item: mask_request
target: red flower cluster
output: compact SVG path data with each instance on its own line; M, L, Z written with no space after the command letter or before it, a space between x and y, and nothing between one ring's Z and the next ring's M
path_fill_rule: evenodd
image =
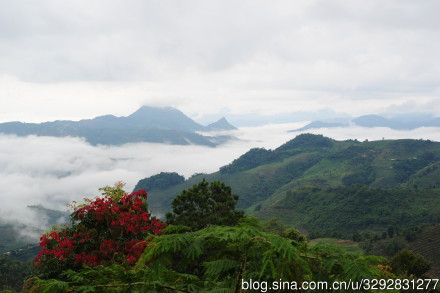
M56 260L66 263L70 263L69 267L79 266L83 264L92 266L114 262L133 264L137 261L147 245L146 238L148 234L160 235L166 224L157 219L150 217L147 202L147 193L143 190L130 194L126 194L119 198L112 198L108 196L96 199L83 207L75 209L71 216L73 227L65 228L61 231L56 231L43 235L40 239L41 250L35 261L38 266Z

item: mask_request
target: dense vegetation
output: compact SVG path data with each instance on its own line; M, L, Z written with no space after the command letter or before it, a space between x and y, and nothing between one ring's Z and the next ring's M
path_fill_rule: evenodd
M65 279L31 280L32 284L44 290L54 292L65 292L72 289L82 291L87 290L105 292L118 288L131 292L144 292L149 290L157 292L240 292L243 280L265 281L271 284L284 280L295 281L320 280L325 281L370 278L388 278L394 275L385 267L385 258L350 253L332 246L324 245L312 246L269 232L264 232L256 220L247 218L236 226L231 227L211 226L194 232L176 233L176 229L171 226L164 230L164 235L154 238L134 268L129 270L123 269L121 265L99 266L92 269L86 267L78 271L65 271Z
M127 292L143 292L147 291L172 292L242 292L244 282L260 281L267 285L265 291L271 286L281 286L281 280L288 280L289 284L306 281L359 280L365 278L392 278L397 276L388 265L385 258L348 252L335 246L323 245L309 246L304 236L300 235L296 229L286 229L280 224L273 222L265 226L255 218L245 217L235 211L236 198L232 194L230 188L222 183L202 181L176 198L170 224L165 230L160 222L149 222L141 191L131 195L123 193L119 185L114 188L106 187L102 197L74 207L72 226L49 232L41 238L42 251L36 260L38 269L35 277L29 278L24 286L24 292L113 292L118 289ZM188 217L178 217L182 214L190 215L193 222L201 219L198 215L189 213L194 209L194 196L208 194L197 199L197 208L203 216L213 212L212 208L224 209L224 214L240 216L232 223L228 217L219 217L218 223L206 223L200 227L187 227L192 224ZM132 221L123 215L126 206L142 218ZM413 255L411 253L399 259L399 268L404 268ZM133 239L142 250L132 262ZM93 237L78 237L79 241L75 241L76 236L70 233L95 233ZM224 205L221 198L233 203ZM136 235L144 235L142 240Z
M241 156L228 165L224 166L220 168L220 173L225 174L231 174L252 169L262 165L274 162L279 162L284 159L302 152L321 151L332 146L334 141L321 135L304 134L284 144L275 150L273 151L262 148L254 148ZM313 162L308 165L313 165Z
M0 290L14 290L18 291L21 290L23 284L23 280L29 276L31 272L31 267L30 263L14 260L9 257L0 257Z
M24 284L23 292L147 292L239 292L252 281L261 281L261 290L270 290L270 286L286 286L282 281L288 281L289 286L300 286L303 281L335 281L380 278L387 279L414 276L423 277L430 267L423 257L408 250L401 251L390 260L377 256L368 256L358 252L349 252L334 245L322 244L310 245L296 228L289 228L277 220L270 220L265 225L259 220L246 216L234 209L237 198L229 187L220 182L207 182L203 180L177 197L173 205L173 210L168 217L170 226L164 228L165 224L151 217L146 202L146 192L140 191L130 194L123 192L121 184L101 189L103 195L80 205L72 204L71 225L49 231L42 236L40 244L42 249L35 261L36 269ZM221 216L213 222L204 220L217 213ZM323 289L316 292L330 292ZM15 284L8 287L14 289Z
M131 265L136 262L148 243L147 235L159 235L165 224L151 216L148 210L145 191L139 191L132 194L127 194L121 189L123 184L118 184L113 187L102 188L102 196L93 200L87 200L86 204L77 206L72 204L73 211L71 215L71 225L55 229L44 234L40 239L41 250L35 260L36 269L35 275L42 278L60 278L67 269L79 270L83 265L94 266L117 263Z
M160 174L154 175L150 177L140 180L137 184L134 189L134 191L141 190L150 190L156 188L162 188L162 189L171 187L172 186L184 183L185 179L184 176L182 176L175 172L161 172Z
M420 225L440 222L440 189L375 188L359 185L347 187L324 188L312 187L303 187L287 191L284 199L283 199L256 214L264 218L279 217L284 223L327 236L336 235L351 238L352 233L364 231L384 232L390 227L403 229Z
M230 187L221 182L207 182L204 180L198 184L194 185L191 189L185 190L172 201L172 211L166 214L167 223L182 225L189 227L193 231L199 230L206 227L214 225L223 225L232 226L236 224L244 215L243 211L236 211L235 208L238 196L233 194Z
M263 148L253 148L243 155L236 159L230 164L220 168L220 172L223 174L233 174L238 172L247 170L252 169L260 165L271 161L273 157L272 152L267 150Z
M336 141L321 135L303 134L273 150L259 149L252 149L218 171L212 174L194 175L182 183L164 188L153 188L148 190L153 196L150 201L151 207L156 211L162 213L168 212L173 198L184 190L189 188L204 178L210 181L220 181L230 186L240 197L237 206L251 213L256 209L263 209L285 197L286 191L292 190L302 186L313 186L324 188L344 186L365 185L376 188L433 188L440 187L440 143L422 140L388 140L359 142L355 140Z

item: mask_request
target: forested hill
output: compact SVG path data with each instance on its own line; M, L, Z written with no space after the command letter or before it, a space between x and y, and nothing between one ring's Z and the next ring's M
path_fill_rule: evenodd
M217 180L227 183L240 198L238 207L251 210L264 208L281 199L285 198L286 192L304 186L312 186L323 188L358 185L359 184L377 188L401 187L406 188L435 188L440 187L440 143L427 140L388 140L359 142L355 140L337 141L320 135L302 134L273 150L269 150L257 148L252 149L215 173L195 175L181 183L172 184L162 187L155 186L149 190L152 209L156 211L164 212L168 210L172 198L180 192L205 178L209 181ZM144 188L140 182L135 189Z
M94 145L100 144L109 145L120 145L125 143L142 142L151 142L184 145L193 144L210 146L214 146L233 138L229 136L217 136L215 137L197 134L196 131L211 131L214 124L216 130L227 130L235 128L224 119L224 118L206 127L199 124L177 109L169 107L163 108L143 106L139 109L130 115L125 117L118 117L111 115L100 116L92 119L86 119L78 121L57 121L41 123L30 123L14 122L0 123L0 133L7 134L12 134L22 136L30 135L64 137L66 136L81 137L85 138L88 142Z

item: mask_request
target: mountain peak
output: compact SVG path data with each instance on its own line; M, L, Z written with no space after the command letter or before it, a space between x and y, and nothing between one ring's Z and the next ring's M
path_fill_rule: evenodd
M397 121L390 120L379 115L373 114L368 114L370 115L366 115L358 117L352 120L354 123L360 126L365 127L386 127L396 129L403 129L405 128L403 124Z
M206 126L206 128L208 131L227 130L236 130L237 128L229 123L226 119L227 118L223 117L217 121Z
M159 116L162 114L170 113L174 114L178 113L184 115L182 112L174 108L170 107L158 107L146 106L142 106L137 110L127 117L135 118L149 116L153 115L154 116Z
M203 126L202 126L191 119L179 110L171 107L159 107L143 106L127 117L130 121L135 122L137 126L152 128L169 129L192 132L194 131L203 130Z

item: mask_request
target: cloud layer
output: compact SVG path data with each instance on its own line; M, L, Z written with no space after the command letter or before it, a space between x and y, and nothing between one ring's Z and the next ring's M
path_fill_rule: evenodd
M121 146L92 146L79 138L62 138L30 136L26 137L8 136L0 136L0 185L4 187L4 191L1 196L2 202L0 209L1 220L14 221L42 228L47 228L47 219L40 219L27 208L28 205L42 205L47 208L62 210L66 210L66 204L74 200L81 202L84 197L92 198L98 195L98 188L109 185L121 180L127 183L126 190L131 192L138 180L162 172L177 172L187 177L195 173L206 173L215 172L220 167L227 164L255 145L273 147L278 140L269 142L261 140L256 141L252 138L255 134L252 130L246 135L242 135L244 140L235 142L216 148L200 146L181 146L147 143L128 144ZM243 132L237 131L238 136Z
M47 208L67 210L66 204L74 200L81 201L85 197L93 197L98 195L98 188L109 185L121 180L127 183L126 190L131 191L140 179L162 172L177 172L187 177L195 173L209 173L217 171L220 167L229 163L253 147L263 147L273 149L295 137L299 133L290 133L286 131L302 127L303 123L267 125L262 127L244 128L232 132L242 140L214 148L195 146L179 146L145 143L129 144L121 146L92 146L78 138L28 137L0 136L0 184L3 188L0 210L1 220L13 221L41 228L47 228L47 219L41 219L26 208L27 205L42 205ZM309 131L318 134L322 134L338 140L350 139L371 140L406 138L440 140L440 128L422 128L410 131L399 131L382 128L374 128L350 127L313 130Z

